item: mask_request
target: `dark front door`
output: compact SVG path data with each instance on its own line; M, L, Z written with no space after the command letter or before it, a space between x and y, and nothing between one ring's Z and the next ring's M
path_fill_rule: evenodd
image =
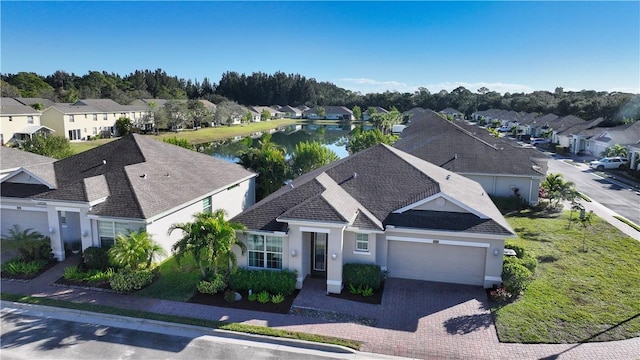
M327 264L327 233L313 233L312 236L312 273L325 273Z

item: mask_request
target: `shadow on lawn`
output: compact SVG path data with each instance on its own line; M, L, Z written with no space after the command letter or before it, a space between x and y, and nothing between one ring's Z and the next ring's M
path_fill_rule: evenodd
M591 342L598 341L597 338L601 335L605 334L623 325L636 319L640 318L640 313L631 317L596 334L595 334L588 338L580 341L575 345L557 354L552 355L539 359L542 360L554 360L560 358L561 355L570 351L576 348L585 343Z

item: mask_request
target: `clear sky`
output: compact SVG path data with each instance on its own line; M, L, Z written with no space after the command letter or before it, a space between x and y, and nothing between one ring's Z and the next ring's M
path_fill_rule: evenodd
M213 1L115 2L18 2L3 0L1 4L1 73L26 71L48 76L58 70L83 75L92 69L126 75L136 70L161 68L170 75L200 81L206 77L217 83L225 71L274 73L280 71L331 82L341 87L362 93L390 91L412 92L423 86L433 92L453 89L461 85L473 91L482 86L500 92L527 92L553 89L640 92L640 2L303 2L217 2Z

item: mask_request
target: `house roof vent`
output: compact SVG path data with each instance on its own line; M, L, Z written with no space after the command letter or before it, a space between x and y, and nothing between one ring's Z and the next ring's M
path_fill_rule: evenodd
M352 176L352 179L356 179L357 178L357 174L355 171Z
M144 174L140 175L141 178L146 179L147 178L147 174L146 173L142 173Z

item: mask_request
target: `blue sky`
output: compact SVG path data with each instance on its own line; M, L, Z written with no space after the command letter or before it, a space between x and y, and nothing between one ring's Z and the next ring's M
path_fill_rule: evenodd
M249 74L256 71L296 73L361 93L391 91L412 92L423 86L432 92L464 86L473 91L482 86L501 92L530 92L536 90L553 90L560 85L566 90L591 90L640 92L640 2L257 2L169 1L159 2L18 2L2 0L1 5L1 73L28 71L48 76L58 70L83 75L92 69L125 75L137 70L161 68L169 74L185 79L219 81L223 72L232 71Z

